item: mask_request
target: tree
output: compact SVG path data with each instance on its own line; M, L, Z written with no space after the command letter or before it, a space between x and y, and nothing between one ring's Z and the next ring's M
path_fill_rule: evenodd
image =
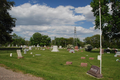
M12 44L15 45L16 45L16 44L20 46L21 45L25 45L26 44L25 40L26 39L19 36L14 33L13 32L12 39Z
M46 46L50 45L51 41L50 37L46 36L48 35L43 35L37 32L35 33L34 33L32 37L30 39L31 45L35 45L39 44L41 46L47 45Z
M100 0L101 10L101 24L102 34L103 34L105 39L109 39L118 38L119 35L120 37L120 15L119 17L120 13L120 0ZM99 0L92 0L91 4L90 4L92 8L92 13L93 11L95 18L96 16L95 23L95 27L96 25L95 29L100 29L99 22L100 22L99 19ZM109 14L109 9L108 4L111 3L112 5L112 14Z
M13 2L5 0L1 0L0 3L0 44L3 44L8 41L11 41L12 37L11 39L10 33L13 31L12 28L15 27L15 21L16 19L11 17L8 11L8 10L12 9L11 8L15 3L12 1Z

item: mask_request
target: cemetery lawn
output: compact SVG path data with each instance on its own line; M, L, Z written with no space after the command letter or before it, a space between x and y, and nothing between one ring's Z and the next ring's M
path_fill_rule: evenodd
M97 79L86 74L86 73L90 68L93 65L98 66L99 68L100 62L101 61L97 60L97 56L99 55L99 51L98 49L94 50L90 51L92 52L87 52L83 50L83 52L81 52L81 50L77 52L76 50L75 53L70 53L65 49L59 49L59 52L52 52L48 49L44 50L35 50L33 47L33 49L27 52L27 54L24 54L24 51L21 52L24 57L23 59L17 59L17 55L16 51L9 50L5 51L6 50L0 50L0 65L4 65L3 64L14 71L20 71L26 74L28 73L34 75L38 77L42 77L45 80L95 80ZM116 59L119 59L120 61L120 57L114 57L114 53L109 54L105 53L104 52L102 59L102 70L103 78L100 80L120 80L120 62L117 62ZM81 67L80 63L86 63L88 64L87 67ZM72 62L72 65L66 65L67 60ZM94 57L94 60L89 60L89 57ZM10 58L10 53L13 53L13 56L11 57ZM36 54L41 54L40 56L34 55ZM85 59L81 59L81 57L85 57ZM29 54L32 52L34 54Z

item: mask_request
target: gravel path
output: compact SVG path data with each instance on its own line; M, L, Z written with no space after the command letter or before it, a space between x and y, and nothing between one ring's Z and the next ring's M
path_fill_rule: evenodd
M0 67L0 80L44 80L42 78L33 76L28 74L24 74L19 72L14 72L11 70L9 70L3 67Z

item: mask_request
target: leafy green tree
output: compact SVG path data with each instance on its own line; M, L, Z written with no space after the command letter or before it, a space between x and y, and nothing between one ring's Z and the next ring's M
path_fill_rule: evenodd
M12 2L10 1L4 0L0 0L0 44L3 44L11 40L12 39L10 35L11 32L13 31L12 28L15 27L15 21L16 19L11 17L11 16L8 11L8 10L12 9L11 8L14 4L13 0Z
M105 39L109 39L118 38L120 35L120 15L119 17L120 13L120 0L100 0L101 10L101 23L102 35L103 35ZM99 21L100 23L99 19L100 21L99 16L99 0L92 0L91 4L90 4L92 8L92 13L93 11L95 18L96 16L95 23L95 27L96 25L95 29L100 29L99 23L100 25ZM112 14L109 14L109 9L108 4L111 3L112 5Z
M12 43L15 47L16 44L20 46L21 45L25 45L26 41L25 43L25 38L23 38L19 36L14 33L13 32L12 39Z
M48 35L43 35L37 32L35 33L34 33L32 37L31 36L30 41L31 45L35 45L39 44L41 46L47 45L46 46L50 45L51 41L50 37L46 36Z

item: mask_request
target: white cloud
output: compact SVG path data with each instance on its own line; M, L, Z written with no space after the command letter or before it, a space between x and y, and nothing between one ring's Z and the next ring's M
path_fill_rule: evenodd
M82 15L75 15L73 14L73 10L70 10L75 8L71 6L59 6L55 8L52 8L48 6L44 5L38 5L40 4L31 5L30 3L26 3L22 5L17 7L13 7L11 11L10 12L10 13L12 16L17 18L17 25L73 25L74 23L74 22L82 20L85 20L85 17Z
M75 8L72 6L59 6L55 8L50 7L46 5L42 5L38 4L31 5L30 3L25 3L25 4L15 7L14 6L10 12L11 15L17 19L16 26L17 27L13 28L14 32L15 33L29 40L29 39L35 32L39 32L44 35L47 35L53 39L55 36L58 37L66 37L64 38L74 37L74 25L76 24L75 22L81 21L84 25L84 20L92 21L91 22L91 24L94 20L94 19L93 15L91 11L91 7L88 5L84 7L81 7ZM86 36L89 36L98 33L98 31L93 29L95 28L93 27L91 27L87 29L82 27L83 26L78 26L76 27L77 33L77 37L81 39L79 40L83 40ZM77 13L82 13L79 15L75 15L75 11Z
M94 15L93 17L93 12L91 11L92 9L93 8L89 6L91 5L86 5L88 6L75 8L75 12L78 13L80 13L85 16L85 20L92 21L96 20L95 19Z

